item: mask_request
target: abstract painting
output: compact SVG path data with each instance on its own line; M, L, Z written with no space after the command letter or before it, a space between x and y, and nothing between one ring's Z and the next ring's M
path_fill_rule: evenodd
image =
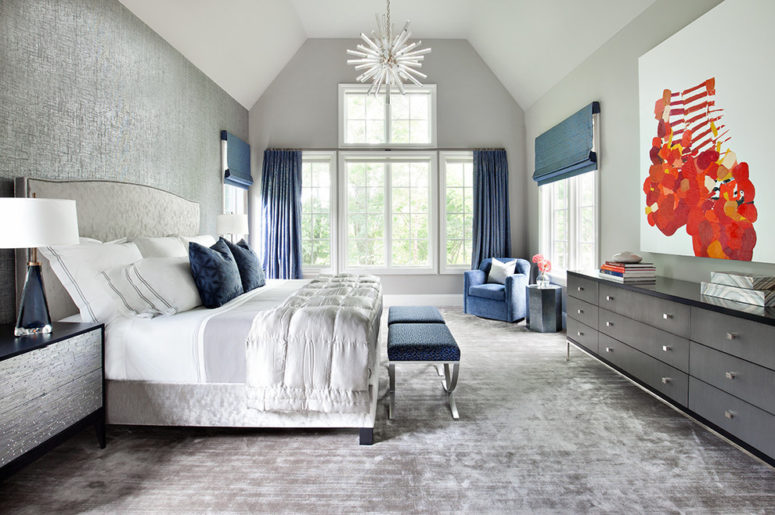
M775 111L768 100L775 75L767 62L775 52L775 41L764 19L775 19L775 2L756 0L727 0L639 59L641 174L641 249L645 251L747 261L775 262L775 232L764 227L764 223L775 223L775 199L768 195L756 197L756 190L769 193L775 189L775 171L768 156Z

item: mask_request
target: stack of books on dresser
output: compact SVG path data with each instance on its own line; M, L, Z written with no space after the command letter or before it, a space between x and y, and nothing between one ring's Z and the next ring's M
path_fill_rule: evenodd
M625 284L642 284L647 285L656 283L656 268L653 263L625 263L610 261L606 261L600 268L599 277L608 280Z
M711 282L701 282L701 294L761 306L775 306L775 277L731 272L711 272Z

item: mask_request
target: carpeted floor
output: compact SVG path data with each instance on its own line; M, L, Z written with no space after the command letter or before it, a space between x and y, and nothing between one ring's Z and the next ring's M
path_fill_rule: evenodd
M107 449L99 450L91 430L84 431L0 484L0 510L19 512L171 512L477 512L763 512L775 510L775 472L669 408L590 357L572 348L570 362L566 364L564 334L532 334L521 324L499 323L465 315L458 309L446 309L445 316L461 347L463 362L457 396L461 419L451 420L438 377L430 366L406 365L397 369L397 417L387 422L384 409L379 409L373 447L359 446L354 430L231 430L176 428L109 428Z

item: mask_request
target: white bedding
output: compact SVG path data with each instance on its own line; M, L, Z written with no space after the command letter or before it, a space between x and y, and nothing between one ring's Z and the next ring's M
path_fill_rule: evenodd
M245 383L245 340L226 334L219 340L217 348L205 344L204 332L214 330L239 333L243 328L246 334L254 317L245 315L277 307L291 294L310 281L304 280L268 280L265 286L242 295L218 309L199 308L172 316L147 319L136 317L118 317L106 325L105 374L107 379L186 384L225 383Z

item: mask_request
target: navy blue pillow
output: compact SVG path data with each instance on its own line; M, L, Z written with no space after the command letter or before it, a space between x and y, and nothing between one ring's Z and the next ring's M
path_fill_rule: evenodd
M240 240L236 245L222 238L221 238L228 246L233 255L238 267L244 292L250 291L254 289L265 285L265 276L259 260L257 256L244 239Z
M242 282L237 264L227 244L221 239L209 248L193 242L189 242L189 257L192 274L204 306L208 308L217 308L243 293Z

